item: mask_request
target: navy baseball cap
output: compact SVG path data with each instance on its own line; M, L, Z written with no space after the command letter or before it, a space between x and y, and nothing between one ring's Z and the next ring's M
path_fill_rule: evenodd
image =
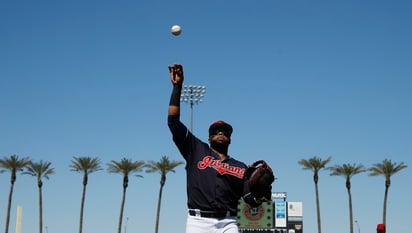
M217 120L210 125L209 130L209 135L212 135L215 130L221 129L226 131L231 135L233 131L233 129L231 125L221 120Z

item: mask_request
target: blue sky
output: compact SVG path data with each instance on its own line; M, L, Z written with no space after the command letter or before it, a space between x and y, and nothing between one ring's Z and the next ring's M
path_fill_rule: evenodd
M204 103L194 106L193 130L201 139L207 140L207 128L213 120L222 119L232 123L234 130L230 154L248 164L258 159L266 159L278 175L273 191L287 192L289 201L302 201L304 212L304 232L311 233L317 232L314 187L311 172L302 170L296 161L317 156L323 158L332 157L331 165L347 163L360 163L368 167L386 158L412 165L412 107L410 103L412 97L412 3L408 1L300 1L296 0L228 1L61 1L0 1L0 157L16 155L50 161L58 173L44 183L44 224L49 232L72 233L78 230L82 181L82 175L68 170L73 156L99 157L105 169L108 162L126 157L138 160L159 160L164 154L173 160L182 160L172 141L166 123L166 116L171 88L167 64L182 63L185 69L185 83L206 85ZM122 176L101 171L91 175L87 188L83 232L116 232L120 207ZM143 178L131 177L124 214L127 232L153 232L160 175L142 173ZM373 232L382 218L384 177L370 177L365 173L352 178L353 212L362 232ZM349 231L348 200L343 177L330 177L328 171L322 171L319 183L323 232L343 233ZM163 195L159 232L184 232L186 217L185 168L181 166L168 176ZM388 232L407 232L412 215L410 198L412 173L410 167L393 176L389 193L387 219ZM38 228L37 186L33 177L19 175L15 184L10 232L14 232L16 207L23 206L22 232L36 232ZM4 227L10 179L8 172L0 175L0 226ZM189 105L182 104L182 121L189 125ZM182 25L183 33L177 37L171 35L170 28L174 24Z

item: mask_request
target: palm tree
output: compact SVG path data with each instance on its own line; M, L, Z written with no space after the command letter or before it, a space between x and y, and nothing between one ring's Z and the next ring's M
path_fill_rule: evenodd
M11 174L11 183L8 200L8 205L7 212L5 229L5 233L8 233L9 229L10 215L11 206L12 202L12 197L14 188L14 184L16 180L17 176L17 172L21 172L30 162L30 160L28 157L20 159L18 155L12 155L9 157L5 157L2 159L0 159L0 168L2 168L2 171L8 170Z
M80 216L79 233L82 233L83 221L83 215L85 199L86 192L86 188L88 181L88 175L92 173L101 170L101 166L100 165L101 163L99 158L95 157L96 158L86 157L74 157L72 161L72 164L70 164L71 171L73 171L83 173L83 188L82 195L80 212Z
M146 166L147 168L146 173L160 172L161 176L160 185L160 189L158 198L157 213L156 218L155 233L158 233L159 220L160 214L161 201L162 195L162 191L166 181L166 176L168 172L175 172L174 168L184 163L185 162L179 161L170 161L167 156L163 156L159 162L149 161L148 162Z
M391 184L391 176L403 169L407 167L407 165L402 162L398 164L394 162L393 164L392 161L388 159L384 159L382 163L375 164L367 170L369 170L370 171L369 176L376 176L381 175L385 176L385 190L383 208L383 224L387 225L386 224L386 215L387 203L388 191Z
M316 203L317 211L317 215L318 233L321 233L321 225L320 208L319 199L318 184L319 176L318 174L320 170L325 169L326 165L327 164L331 161L331 157L328 157L325 161L320 158L316 156L314 156L308 160L302 159L297 162L302 166L304 170L312 170L313 172L313 178L315 186Z
M124 208L126 196L126 190L128 186L129 180L129 174L134 173L141 172L144 165L144 161L138 161L134 162L130 159L123 158L120 162L111 160L111 162L107 164L109 173L119 173L123 175L123 194L121 204L119 221L118 228L118 233L121 233L121 229L123 217Z
M49 175L55 174L55 170L51 166L51 162L48 162L40 160L40 162L30 162L26 168L26 171L22 173L25 174L31 175L37 178L37 183L39 194L39 233L42 233L43 226L43 222L42 195L42 189L43 183L42 178L49 179Z
M330 176L343 176L346 180L346 187L349 199L349 206L350 226L350 233L353 233L353 214L352 205L351 184L351 178L355 175L366 171L365 167L361 164L344 164L342 165L336 165L328 168L331 172Z

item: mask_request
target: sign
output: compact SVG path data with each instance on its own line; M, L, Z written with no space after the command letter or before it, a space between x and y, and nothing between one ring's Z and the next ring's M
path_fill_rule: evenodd
M273 192L272 195L272 199L286 199L287 197L287 196L286 192Z
M303 203L301 202L289 202L287 203L288 207L287 211L288 213L288 220L291 221L302 221L303 217Z
M246 203L241 199L238 206L238 222L239 228L244 229L264 229L273 228L273 202L263 202L260 206L256 207L252 207Z
M275 226L278 227L285 227L287 226L286 213L286 202L275 202Z

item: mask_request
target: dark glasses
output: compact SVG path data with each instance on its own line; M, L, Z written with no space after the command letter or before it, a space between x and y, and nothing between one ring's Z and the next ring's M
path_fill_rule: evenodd
M229 131L224 129L217 129L213 130L211 135L217 135L221 132L223 134L228 137L230 137L230 135L231 135Z

